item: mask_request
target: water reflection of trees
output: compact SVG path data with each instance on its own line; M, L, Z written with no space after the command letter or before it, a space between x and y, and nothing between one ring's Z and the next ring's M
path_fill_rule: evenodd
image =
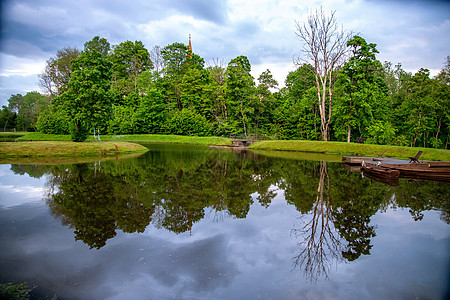
M246 157L226 152L209 151L202 153L186 153L156 152L145 157L124 162L119 161L97 164L79 164L56 169L49 178L50 193L47 198L47 202L53 214L65 224L69 224L74 228L75 238L83 241L92 248L102 248L108 239L114 237L117 229L127 232L143 232L151 222L157 227L161 227L176 233L189 232L194 224L205 217L206 208L212 208L216 215L220 213L239 218L245 218L253 201L252 194L256 191L263 191L257 199L263 205L267 205L275 195L268 187L277 180L265 170L269 167L266 158Z
M38 177L48 173L49 191L47 202L54 216L60 219L62 223L73 227L76 239L81 240L91 247L100 248L120 230L128 233L144 231L149 224L178 233L189 232L195 223L208 216L216 220L224 217L245 218L255 200L263 207L269 207L276 194L275 186L284 191L285 200L303 214L304 225L293 231L293 235L300 240L301 252L296 258L297 264L306 268L312 277L326 275L333 261L340 260L352 261L369 254L372 247L371 240L376 235L375 228L370 223L371 217L381 208L391 205L409 208L413 217L418 220L423 216L423 211L433 209L440 210L444 221L449 222L448 184L424 182L419 185L405 181L395 188L360 178L358 174L346 172L339 164L269 158L246 152L239 154L226 151L183 149L179 151L150 151L147 155L132 159L88 164L47 166L12 165L13 172Z
M295 177L283 176L286 200L292 203L304 213L301 217L302 225L292 230L292 235L300 240L299 245L300 251L293 259L294 267L302 268L306 277L310 280L315 280L322 276L327 277L332 265L340 261L354 261L362 255L369 255L373 246L371 241L376 235L376 229L371 223L371 218L381 209L400 206L408 208L414 220L420 220L423 215L423 211L434 209L441 210L441 220L448 222L449 203L447 199L450 189L450 185L436 182L423 182L419 185L413 182L404 181L400 186L395 188L376 182L361 179L358 173L351 173L342 168L321 162L319 169L312 167L300 173L311 175L307 179L300 175ZM308 186L316 186L315 190L304 188ZM315 185L311 184L311 179L315 181ZM294 184L290 183L289 177ZM309 203L313 204L310 209Z
M300 228L292 231L293 235L298 238L303 239L299 244L303 249L294 259L294 266L301 268L303 267L305 276L311 280L316 279L323 275L327 277L333 261L341 259L341 251L342 245L339 236L333 227L333 218L330 194L330 178L328 174L326 162L320 162L320 175L316 198L311 213L302 217L310 219Z

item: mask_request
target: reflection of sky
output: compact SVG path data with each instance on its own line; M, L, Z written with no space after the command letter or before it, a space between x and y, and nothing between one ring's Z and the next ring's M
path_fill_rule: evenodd
M353 268L354 275L349 278L353 282L360 282L362 277L364 283L361 288L374 298L398 298L395 296L401 294L403 299L443 299L442 291L448 289L447 279L450 271L450 235L449 226L439 220L440 213L435 211L424 212L424 217L422 221L414 221L407 209L390 210L385 213L378 213L372 219L372 223L378 224L376 230L377 235L372 241L374 245L371 251L372 255L360 260Z
M307 282L301 270L292 268L292 258L301 251L298 244L302 240L291 236L291 230L301 225L298 212L284 201L283 192L279 192L268 209L260 206L253 194L254 202L245 220L226 216L218 221L213 212L207 213L208 217L194 224L191 233L176 234L150 225L143 234L126 234L119 231L115 238L108 240L106 246L98 250L90 250L88 246L74 239L73 229L62 225L49 214L45 203L27 199L27 194L18 194L22 205L0 207L0 277L4 280L13 279L39 285L36 290L50 296L55 293L65 299L165 299L169 298L206 299L331 299L442 298L448 272L450 237L449 226L440 220L438 212L426 212L423 220L415 223L406 209L388 210L373 216L371 224L376 226L377 235L372 241L371 256L363 256L351 263L336 263L330 274L330 280L320 279L316 282ZM0 168L2 186L14 186L19 182L8 169ZM27 186L44 187L43 181L23 176Z
M44 194L45 188L45 176L38 178L32 178L27 174L23 175L15 174L11 171L10 172L11 165L5 164L0 164L0 207L7 208L22 204L41 200Z

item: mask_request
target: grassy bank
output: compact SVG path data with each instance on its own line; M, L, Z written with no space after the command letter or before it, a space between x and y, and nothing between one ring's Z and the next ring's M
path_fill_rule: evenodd
M230 145L232 141L228 138L218 137L204 137L188 136L141 134L142 135L101 135L102 143L96 140L90 135L86 143L71 143L69 135L52 135L37 133L28 133L16 139L22 143L2 143L0 149L0 157L57 156L87 156L106 152L108 154L114 147L114 143L128 142L144 142L167 143L195 144L206 145ZM329 154L337 156L377 156L381 154L386 157L401 158L406 159L414 155L420 150L424 151L420 160L431 160L450 161L450 150L414 147L416 148L339 142L305 141L296 140L292 141L282 140L279 141L264 141L253 144L249 149L256 150L261 150L274 151L272 150ZM119 149L119 153L130 153L143 151L142 146L133 144L129 144L127 147L125 143ZM35 141L35 144L24 143L23 141Z
M22 136L32 133L30 132L0 132L0 138L3 137Z
M0 144L0 158L23 157L47 157L51 156L55 157L74 156L104 156L128 153L134 153L147 151L147 148L139 144L123 142L91 142L77 143L69 141L32 141L30 142L5 142ZM115 145L117 145L117 152L115 146Z
M144 142L167 143L199 144L202 145L230 145L232 141L228 138L218 137L205 137L189 136L167 135L143 134L137 135L101 135L101 141L112 141L135 142ZM18 141L69 141L71 140L69 135L54 135L38 133L31 133L19 138ZM88 141L95 141L92 135L88 137Z
M424 151L420 159L423 160L431 160L450 161L450 150L413 147L403 147L382 145L360 144L355 143L335 142L309 141L301 141L297 140L293 141L286 141L266 141L258 142L250 146L250 149L257 150L269 150L288 151L309 152L314 153L335 154L343 156L376 156L383 153L383 157L401 158L406 159L415 155L420 150Z

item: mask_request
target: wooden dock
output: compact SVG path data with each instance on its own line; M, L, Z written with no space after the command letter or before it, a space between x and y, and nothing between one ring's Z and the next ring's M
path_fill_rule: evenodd
M342 156L342 161L347 164L354 165L360 165L364 162L369 162L369 163L373 162L375 163L380 162L386 164L388 163L393 164L402 164L409 163L409 161L405 160L383 157L354 157L344 156L343 158Z
M362 173L369 175L368 177L375 179L380 179L380 181L392 180L396 180L399 178L403 178L425 180L446 182L450 182L450 162L438 161L425 161L413 162L405 160L381 157L343 157L342 161L347 165L353 166L357 165L361 166Z

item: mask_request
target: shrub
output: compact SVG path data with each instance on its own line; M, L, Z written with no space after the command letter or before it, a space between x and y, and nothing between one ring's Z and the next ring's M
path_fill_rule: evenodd
M39 117L36 124L36 128L39 132L47 134L56 134L60 135L63 134L70 134L69 123L70 119L68 115L65 111L58 109L51 105L49 108L42 112Z
M73 120L70 125L70 132L72 141L77 142L84 142L87 138L89 134L89 130L88 126L84 120L83 121L82 117L78 117Z
M167 127L169 133L174 134L182 135L186 135L209 136L212 126L206 119L206 118L196 113L189 109L182 109L181 111L177 111L169 121L168 120Z

